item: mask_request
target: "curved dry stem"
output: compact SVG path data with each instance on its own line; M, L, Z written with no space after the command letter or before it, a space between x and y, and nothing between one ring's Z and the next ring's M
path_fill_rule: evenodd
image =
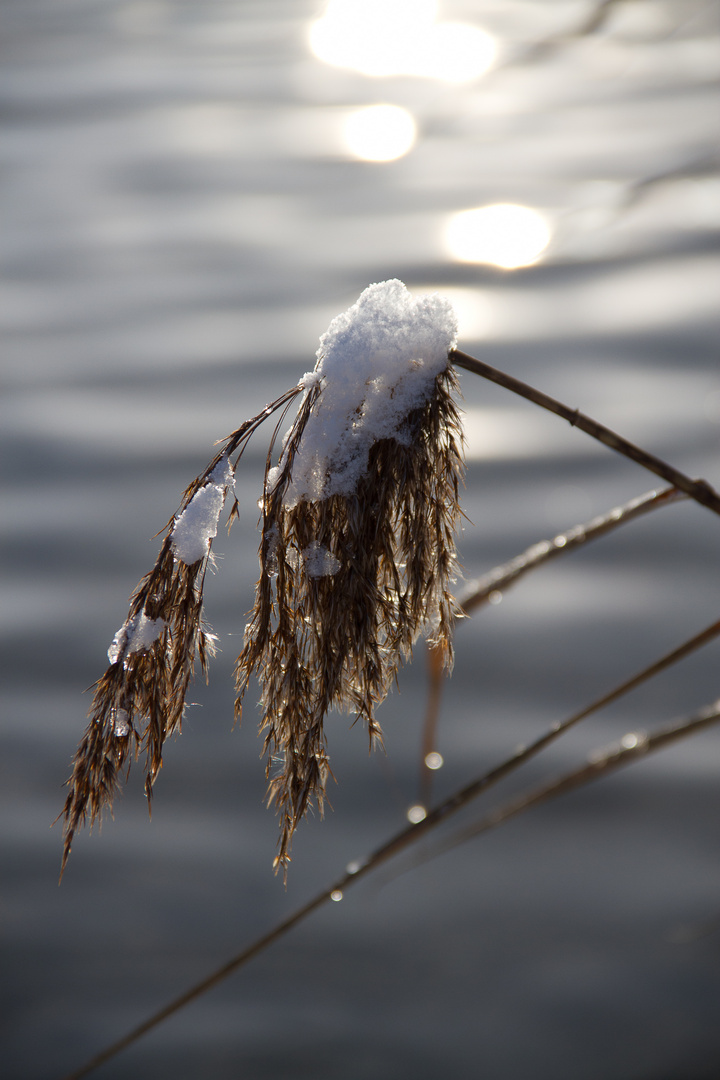
M223 965L158 1011L119 1040L105 1048L77 1070L65 1076L61 1080L80 1080L131 1045L171 1016L219 984L285 935L308 916L331 900L341 898L343 892L393 857L410 847L431 829L463 806L483 790L481 777L480 786L470 785L447 800L420 823L406 827L366 858L352 862L338 879ZM501 806L477 823L414 862L405 872L465 841L500 824L537 804L581 786L702 730L720 720L720 699L692 716L650 733L631 733L610 747L594 754L581 766Z
M567 771L547 782L519 795L486 814L479 820L457 831L416 858L401 873L414 869L490 830L530 808L576 789L613 772L618 769L718 722L720 718L720 699L692 716L669 724L653 732L636 731L628 733L610 746L593 752L581 766Z
M522 554L495 568L479 578L468 582L457 601L464 615L468 615L487 602L493 593L502 593L526 574L553 560L612 532L616 529L649 513L687 499L688 494L675 488L666 488L660 491L652 490L583 524L579 524L557 535L551 540L544 540L530 546Z
M458 350L450 352L450 359L455 365L496 383L541 407L560 416L576 427L615 451L635 462L684 492L700 504L720 515L720 495L704 480L693 480L667 463L635 445L578 410L574 410L531 386L500 371L481 361Z
M605 535L645 514L688 498L687 494L675 488L667 488L660 491L650 491L583 524L579 524L549 540L544 540L532 545L521 554L467 584L457 601L462 614L467 616L489 601L493 594L500 595L526 574L552 560ZM422 753L419 776L419 803L425 807L430 801L432 785L432 772L425 763L427 757L435 748L442 691L446 676L443 665L430 645L427 651L428 697L423 726Z

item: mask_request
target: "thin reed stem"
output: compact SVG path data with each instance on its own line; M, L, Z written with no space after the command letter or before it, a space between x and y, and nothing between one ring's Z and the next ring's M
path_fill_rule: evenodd
M544 540L530 546L522 554L495 568L479 578L469 582L456 602L464 614L468 615L486 602L493 593L503 592L527 573L558 557L566 554L591 541L595 540L644 515L688 498L687 493L676 488L666 488L659 491L650 491L583 524L579 524L557 535L551 540Z
M79 1080L118 1054L168 1018L218 984L280 938L314 911L333 899L341 899L343 891L387 861L412 845L424 835L457 812L581 720L615 700L674 663L685 657L720 634L720 621L718 621L565 721L554 725L548 732L527 747L519 750L495 768L470 782L428 813L422 821L406 826L364 859L349 863L344 873L329 887L323 890L225 964L136 1027L125 1036L96 1055L79 1069L66 1075L62 1080ZM703 714L700 720L696 717L689 721L687 731L665 729L656 736L648 736L645 754L706 725L717 717ZM599 772L590 770L586 779L593 779ZM557 793L570 788L558 787ZM587 780L578 780L575 786ZM534 792L535 802L540 800ZM720 701L713 708L720 707Z
M602 777L651 753L720 721L720 698L692 716L669 724L653 732L629 732L618 741L589 755L584 764L567 772L512 799L483 816L480 820L459 830L413 860L401 873L414 869L488 831L526 810Z
M459 350L452 350L449 357L453 364L498 384L541 407L562 417L570 423L605 445L640 465L686 493L698 503L720 514L720 495L704 480L693 480L669 464L640 448L578 410L574 410L531 386Z
M549 561L603 536L649 512L688 498L688 494L675 488L666 488L660 491L650 491L583 524L579 524L549 540L541 541L532 545L521 554L467 584L457 603L463 615L468 615L487 602L493 594L501 594L526 574ZM419 784L419 803L424 806L430 802L432 784L432 772L426 765L427 755L435 749L442 691L446 676L441 660L432 647L427 647L428 697L423 726L422 753Z

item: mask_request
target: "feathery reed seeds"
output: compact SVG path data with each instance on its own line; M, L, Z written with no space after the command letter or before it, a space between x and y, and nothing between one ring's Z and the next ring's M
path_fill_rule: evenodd
M110 666L95 687L89 726L76 754L65 807L64 869L76 829L89 817L91 825L112 802L122 768L144 751L148 800L161 765L164 740L180 727L196 655L204 675L216 641L202 620L203 583L220 517L241 453L258 425L282 409L267 455L261 507L260 577L236 670L238 718L251 674L260 681L269 796L280 815L280 841L275 866L286 872L294 830L311 804L322 813L330 768L323 719L331 708L352 712L367 725L371 745L382 738L375 712L421 631L427 633L452 666L451 628L457 612L450 590L455 572L454 535L460 514L458 494L463 471L461 426L453 395L458 386L447 356L456 342L456 320L449 302L436 295L414 299L399 280L371 285L348 311L334 319L321 341L315 370L230 436L206 470L188 487L181 508L168 525L158 561L133 594L129 615L109 649ZM304 395L275 467L270 464L279 427L294 397ZM239 513L234 499L228 526Z

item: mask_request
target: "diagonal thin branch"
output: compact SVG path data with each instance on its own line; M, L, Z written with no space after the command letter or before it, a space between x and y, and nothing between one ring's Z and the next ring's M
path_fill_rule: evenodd
M488 600L491 594L504 591L527 573L559 556L564 555L590 541L597 539L634 520L652 511L688 498L688 494L675 488L667 488L650 491L583 524L579 524L555 536L553 540L544 540L532 545L521 554L467 584L457 601L465 615L475 610Z
M649 512L688 498L687 494L675 488L666 488L660 491L650 491L583 524L579 524L550 540L541 541L529 547L521 554L467 584L457 601L464 615L468 615L487 602L493 594L500 594L526 574L558 556L564 555L589 541L595 540ZM432 772L425 763L429 753L434 750L445 672L432 647L428 647L427 658L429 686L426 712L424 717L418 802L424 806L430 802L432 783Z
M494 768L457 791L427 814L423 820L405 827L364 859L351 862L344 873L333 885L323 890L225 964L136 1027L125 1036L96 1055L79 1069L65 1076L62 1080L80 1080L138 1040L145 1034L222 981L284 935L313 912L331 900L340 900L344 890L408 847L480 795L484 791L557 738L571 726L615 700L670 665L685 657L720 634L720 621L718 621L564 722L556 724L544 735ZM663 746L671 736L664 736Z
M694 480L660 459L648 453L578 410L571 409L560 402L527 384L506 374L475 358L458 350L450 352L450 360L456 365L498 384L541 407L567 420L571 426L577 427L605 445L640 465L686 493L698 503L720 514L720 495L704 480Z
M628 733L617 742L590 755L584 764L567 772L520 795L489 812L479 820L454 833L417 857L399 873L414 869L488 831L526 810L602 777L651 753L720 721L720 699L691 716L672 723L650 733L640 731Z

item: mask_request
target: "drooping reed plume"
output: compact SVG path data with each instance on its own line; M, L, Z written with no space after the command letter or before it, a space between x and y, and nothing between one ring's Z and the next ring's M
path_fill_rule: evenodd
M64 808L64 844L62 866L64 871L76 830L89 818L91 825L108 809L119 786L121 771L143 751L146 759L145 791L150 802L154 782L161 766L163 745L168 736L180 730L188 686L193 674L196 656L205 675L217 640L202 620L202 597L205 574L212 555L212 543L227 494L235 482L231 455L241 455L250 436L272 411L286 406L303 388L295 387L227 438L211 464L186 489L180 509L166 526L164 540L153 569L140 582L132 597L128 616L108 650L109 667L95 685L89 725L75 755ZM237 514L237 501L233 503L230 520Z
M367 725L371 742L382 737L374 712L424 628L444 650L447 665L452 664L451 631L454 609L450 588L455 570L454 534L459 513L458 490L462 472L460 423L451 392L457 386L447 358L456 330L450 306L437 296L413 300L399 281L368 288L351 310L335 320L322 340L315 372L305 381L311 389L287 435L280 464L267 474L262 509L261 573L243 650L237 664L238 713L251 672L259 676L270 798L279 809L281 832L276 866L287 866L293 831L313 800L322 813L329 767L323 719L332 707L352 712Z
M202 588L219 517L245 444L262 420L304 393L296 418L285 437L278 465L271 467L277 425L267 458L261 508L260 579L237 667L237 716L252 673L260 682L270 800L278 807L281 830L276 866L286 870L294 829L312 804L322 813L330 768L323 723L330 708L352 712L367 725L371 743L382 738L375 712L421 631L442 648L448 668L452 662L451 632L455 609L450 590L456 568L454 540L459 514L458 491L462 476L462 434L452 394L457 385L447 355L455 343L456 321L449 303L436 295L413 299L399 280L370 286L351 309L335 319L321 341L316 368L296 386L230 436L215 459L188 488L178 514L170 521L156 565L135 591L128 618L109 650L110 666L96 686L88 730L78 750L65 807L65 865L75 831L89 815L91 823L111 804L121 768L141 749L146 753L146 789L149 799L161 762L164 739L179 728L196 655L205 674L215 639L202 621Z

